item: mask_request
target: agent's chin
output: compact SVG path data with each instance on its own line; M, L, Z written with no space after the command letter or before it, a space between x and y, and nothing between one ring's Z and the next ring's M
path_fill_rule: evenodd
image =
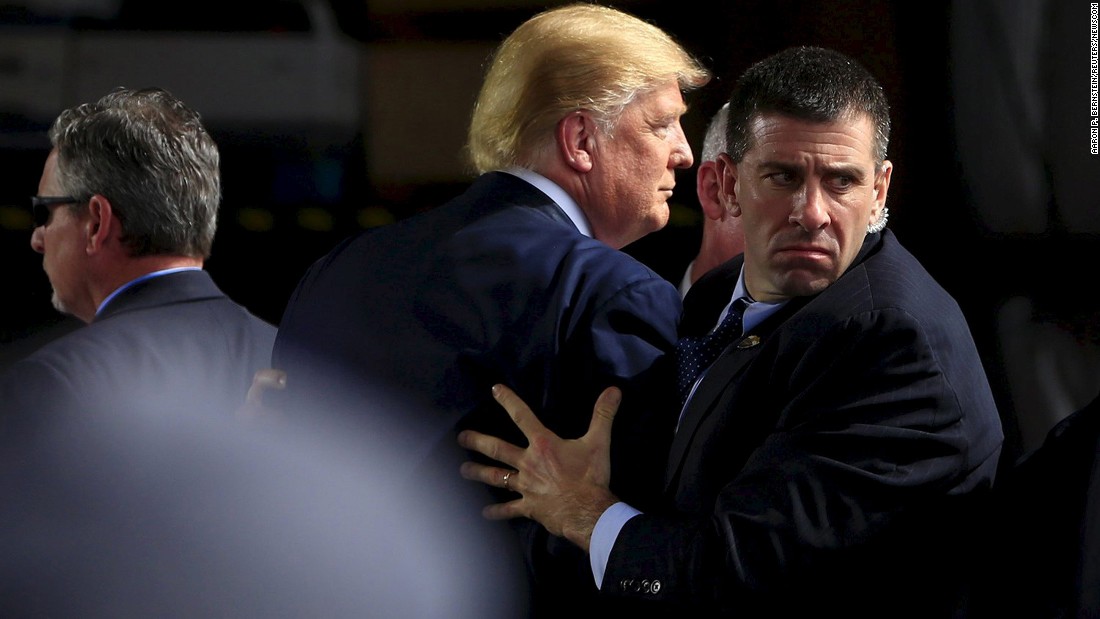
M789 275L785 282L783 294L790 297L809 296L820 293L833 283L834 279L830 278L819 273L796 272Z

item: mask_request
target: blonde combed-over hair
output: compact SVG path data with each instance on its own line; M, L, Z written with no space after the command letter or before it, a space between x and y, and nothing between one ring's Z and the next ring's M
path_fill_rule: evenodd
M539 13L521 25L496 49L474 108L466 145L472 164L478 173L515 166L533 167L554 141L554 130L558 122L572 111L589 110L604 131L611 131L624 108L638 96L675 79L684 92L703 86L710 80L710 73L666 32L638 18L614 9L592 4L572 4Z

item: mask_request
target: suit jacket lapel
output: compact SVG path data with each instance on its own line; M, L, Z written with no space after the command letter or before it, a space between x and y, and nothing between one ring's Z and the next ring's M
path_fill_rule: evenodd
M758 355L781 325L813 298L807 298L793 299L741 338L733 342L716 360L706 372L687 404L671 446L665 481L667 490L675 483L687 452L702 421L713 412L721 396Z
M714 363L706 372L686 406L671 445L665 481L666 489L672 485L682 466L682 462L701 422L710 414L727 385L736 378L756 355L759 348L758 344L739 349L753 341L748 338L742 338L730 346Z

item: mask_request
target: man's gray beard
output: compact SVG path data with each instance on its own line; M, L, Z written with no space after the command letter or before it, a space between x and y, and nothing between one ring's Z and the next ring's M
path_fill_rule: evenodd
M59 297L56 290L52 290L51 302L54 308L59 312L65 315L73 315L67 308Z

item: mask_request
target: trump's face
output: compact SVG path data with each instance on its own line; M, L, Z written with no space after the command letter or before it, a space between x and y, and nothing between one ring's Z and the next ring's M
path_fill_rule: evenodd
M675 186L675 170L693 166L692 153L679 120L686 110L678 82L673 79L659 87L638 97L626 107L610 135L601 132L596 135L592 170L587 176L589 206L585 209L595 237L613 247L620 248L664 227L669 217L668 202Z

